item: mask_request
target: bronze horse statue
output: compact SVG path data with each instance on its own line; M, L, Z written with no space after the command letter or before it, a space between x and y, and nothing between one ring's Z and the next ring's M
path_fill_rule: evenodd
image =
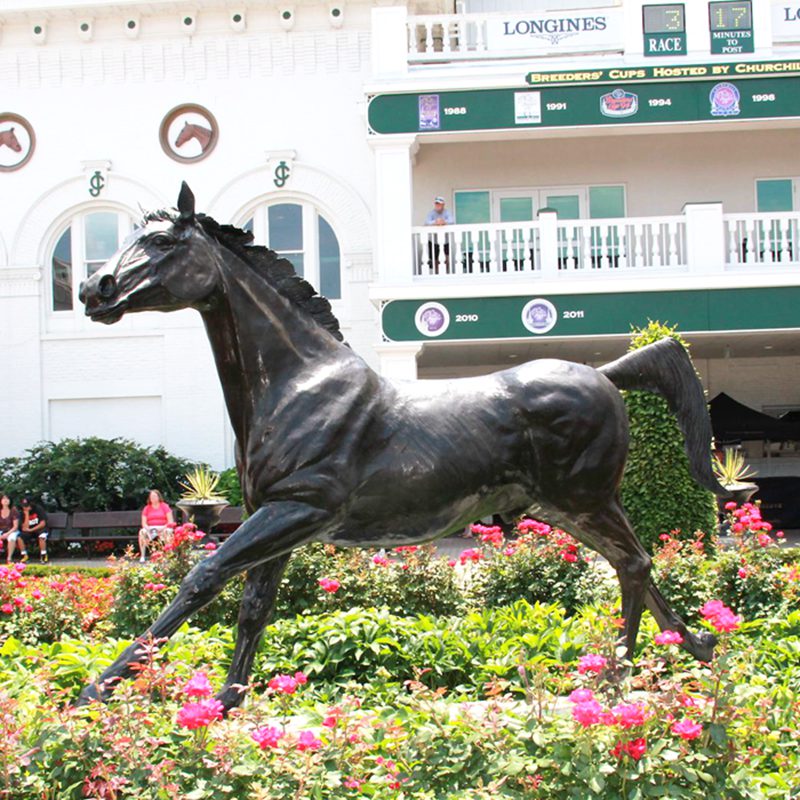
M620 389L643 389L663 394L682 428L694 478L709 490L722 493L711 468L711 428L702 388L684 347L670 338L636 351L598 369L559 360L537 360L484 377L441 381L391 382L378 375L344 343L329 303L296 274L291 264L266 248L252 245L252 235L195 212L192 191L183 183L176 211L152 212L109 262L82 285L80 296L92 320L111 324L128 312L196 308L202 316L213 351L237 445L237 463L249 518L209 557L199 562L183 581L175 599L145 633L155 638L170 637L191 615L211 601L232 577L246 572L235 651L220 699L228 709L239 703L288 558L294 549L315 540L340 546L390 547L430 541L497 511L510 518L531 510L538 518L565 529L606 558L615 568L621 585L624 641L632 657L643 608L647 606L662 628L681 632L687 651L703 661L712 659L715 637L690 632L650 580L651 561L627 521L617 494L628 450L628 422ZM127 676L144 655L136 641L81 696L81 702L108 696L113 680Z

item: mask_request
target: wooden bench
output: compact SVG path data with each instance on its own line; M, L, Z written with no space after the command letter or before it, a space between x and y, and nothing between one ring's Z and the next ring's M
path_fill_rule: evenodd
M106 549L110 550L117 545L136 544L141 523L141 509L128 511L74 512L71 516L61 512L48 513L48 525L51 532L51 541L67 544L77 543L86 551L96 550L96 546L101 542L110 542L113 546ZM220 523L215 530L215 537L224 538L235 530L242 522L242 508L229 506L222 513Z

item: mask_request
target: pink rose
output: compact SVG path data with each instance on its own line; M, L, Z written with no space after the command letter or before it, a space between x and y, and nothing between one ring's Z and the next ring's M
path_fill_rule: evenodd
M696 739L701 735L703 730L702 725L687 717L686 717L672 724L670 731L683 739L688 741Z
M590 654L579 657L578 670L579 674L594 673L599 673L604 669L607 664L607 660L604 656L597 654Z
M215 699L205 699L198 702L190 703L186 703L179 711L177 717L177 722L179 726L184 727L191 730L208 726L211 722L223 718L224 708L221 702Z
M667 645L680 644L684 641L682 635L678 632L669 630L665 630L655 636L654 639L655 643L661 645Z
M259 746L263 750L270 748L274 749L278 746L279 740L283 737L283 733L278 727L262 727L252 732L251 737Z

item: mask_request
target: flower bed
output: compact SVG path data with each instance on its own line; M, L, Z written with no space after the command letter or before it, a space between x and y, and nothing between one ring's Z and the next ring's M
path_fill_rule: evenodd
M796 611L797 566L776 546L754 507L729 510L737 547L709 559L704 538L667 534L654 563L666 590L674 591L698 625L717 632L722 641L712 665L696 664L679 650L679 633L657 631L648 615L643 622L635 669L628 675L614 644L620 623L597 567L571 538L532 521L510 542L494 527L476 527L477 543L449 563L423 548L368 554L313 548L297 556L288 579L301 585L294 607L284 594L281 617L269 626L259 649L244 709L224 718L212 694L220 688L234 649L230 626L218 622L238 606L234 585L225 609L207 612L207 631L185 627L168 643L145 642L146 661L133 680L122 682L109 704L74 710L65 703L130 643L108 634L151 620L197 556L192 527L177 531L172 548L146 567L121 562L112 577L31 575L17 568L0 573L0 760L0 797L32 798L255 798L261 800L362 797L432 800L483 798L790 798L800 767L795 743L800 735L800 612ZM568 607L552 602L567 583L574 589ZM547 603L538 603L541 583L551 588ZM513 590L530 597L509 603Z

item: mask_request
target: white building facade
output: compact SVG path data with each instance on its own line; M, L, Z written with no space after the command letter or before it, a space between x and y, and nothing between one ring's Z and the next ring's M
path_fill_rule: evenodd
M113 250L144 209L174 205L181 179L190 183L200 209L221 221L251 227L256 239L285 254L331 299L347 340L376 368L395 377L444 377L488 372L531 358L555 356L599 364L623 353L631 326L653 319L679 325L711 396L723 392L768 413L800 408L800 204L800 135L800 6L766 1L668 3L539 0L494 2L364 3L84 2L9 0L1 13L0 68L4 110L0 118L0 294L5 363L18 389L0 397L1 452L14 455L39 440L81 435L126 436L222 467L232 464L233 447L215 371L197 314L134 315L107 329L83 319L77 284ZM445 198L455 223L439 229L422 224L437 194ZM793 462L753 451L750 458L769 474L798 474Z

